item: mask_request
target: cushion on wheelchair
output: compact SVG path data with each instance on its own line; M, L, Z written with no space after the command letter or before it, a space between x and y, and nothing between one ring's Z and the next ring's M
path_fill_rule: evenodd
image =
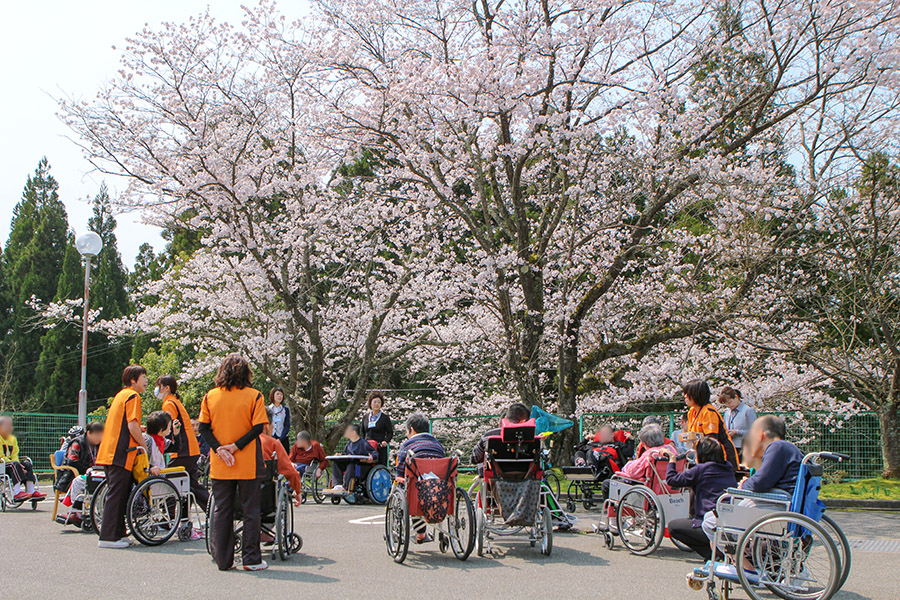
M535 439L536 422L534 418L527 421L519 423L513 423L505 419L501 419L501 432L500 436L503 442L521 442Z
M491 488L494 498L499 506L506 525L511 526L527 526L534 524L540 500L541 481L533 479L522 481L507 481L498 479L492 483Z

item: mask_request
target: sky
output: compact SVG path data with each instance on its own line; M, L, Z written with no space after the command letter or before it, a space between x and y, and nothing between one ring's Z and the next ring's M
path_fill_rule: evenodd
M70 226L78 234L85 232L90 214L89 202L105 178L112 196L125 188L125 181L103 177L85 160L67 128L57 117L57 97L91 98L103 83L114 76L119 66L119 52L112 46L123 47L123 41L147 24L153 26L165 21L180 22L209 8L215 18L238 24L242 16L241 5L250 2L178 0L155 0L151 2L130 2L99 0L80 2L48 0L43 2L4 2L0 28L0 173L0 246L5 246L13 208L20 199L27 177L32 174L42 156L46 156L59 186L59 193L67 209ZM117 214L119 248L126 266L131 267L140 245L147 241L160 251L166 244L156 227L141 223L140 213Z

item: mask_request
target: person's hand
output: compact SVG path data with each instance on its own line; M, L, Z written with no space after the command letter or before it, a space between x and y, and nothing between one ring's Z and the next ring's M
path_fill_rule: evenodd
M150 475L155 476L156 476L160 475L161 471L160 467L154 466L150 466L149 471Z
M669 462L675 462L676 456L674 452L668 448L661 448L658 452L659 455L668 457Z
M381 447L387 447L388 444L387 441L382 441L380 444Z
M374 463L375 461L375 460L372 456L368 456L365 460L365 462L370 463Z
M727 431L730 436L735 436L739 434L739 431L737 430L731 429L727 430Z
M316 469L315 473L315 477L317 480L320 476L321 478L322 470L320 469Z
M220 446L216 451L216 455L224 462L226 466L230 467L234 465L235 461L233 454L228 450L228 446L234 446L230 444L227 446Z
M633 436L631 432L627 431L625 431L624 434L625 438L629 440L633 439Z
M293 494L293 503L295 507L299 507L301 503L301 495L294 491Z
M175 419L172 425L174 434L177 436L180 432L182 428L182 425L180 421L181 420Z

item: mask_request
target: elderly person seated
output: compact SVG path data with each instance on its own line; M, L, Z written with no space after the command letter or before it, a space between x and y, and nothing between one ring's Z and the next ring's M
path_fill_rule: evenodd
M664 450L676 453L675 447L666 438L661 427L655 423L651 423L642 427L638 435L640 445L644 447L644 451L633 460L626 463L621 472L625 477L639 481L647 481L651 475L651 471L655 471L654 460L662 455ZM604 501L609 497L609 480L603 482L602 487Z
M445 451L442 445L429 431L429 422L427 417L421 413L414 413L406 421L406 439L399 447L396 471L397 477L405 480L407 476L407 461L411 451L415 458L428 459L437 459L445 457ZM427 526L423 517L417 516L411 519L413 527L416 532L416 543L424 543L430 540L426 532Z

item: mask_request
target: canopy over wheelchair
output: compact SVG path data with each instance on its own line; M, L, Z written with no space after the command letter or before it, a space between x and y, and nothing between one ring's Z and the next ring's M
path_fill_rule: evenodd
M849 458L836 452L807 453L802 462L793 496L774 493L754 493L735 488L730 489L718 500L715 544L724 554L724 560L712 560L688 575L688 583L694 589L701 589L706 581L709 597L714 600L727 600L734 585L738 583L753 600L761 600L768 591L788 600L828 600L842 587L849 574L851 559L849 543L838 525L825 514L825 506L818 498L824 469L821 461L841 461Z
M479 556L491 552L491 540L496 536L514 536L525 530L529 542L533 547L540 543L540 552L546 556L551 554L553 529L551 512L546 497L548 488L542 485L541 452L541 439L535 436L535 420L512 424L502 420L500 435L488 437L483 467L483 474L475 500L476 520L476 549Z
M396 479L386 505L385 538L388 554L398 563L402 563L407 556L412 528L418 533L430 531L430 538L437 537L441 553L451 549L457 559L466 561L475 546L475 513L473 505L466 491L456 486L458 458L417 459L411 451L406 460L406 480Z
M598 531L603 534L608 549L614 548L614 539L617 535L629 551L637 555L645 556L654 552L661 544L664 537L669 537L667 524L675 519L690 517L691 490L674 490L666 483L667 457L654 457L643 481L626 477L620 473L614 474L609 480L609 495L604 504ZM679 456L676 465L679 472L685 468L685 456ZM686 549L673 539L673 543L682 550Z

